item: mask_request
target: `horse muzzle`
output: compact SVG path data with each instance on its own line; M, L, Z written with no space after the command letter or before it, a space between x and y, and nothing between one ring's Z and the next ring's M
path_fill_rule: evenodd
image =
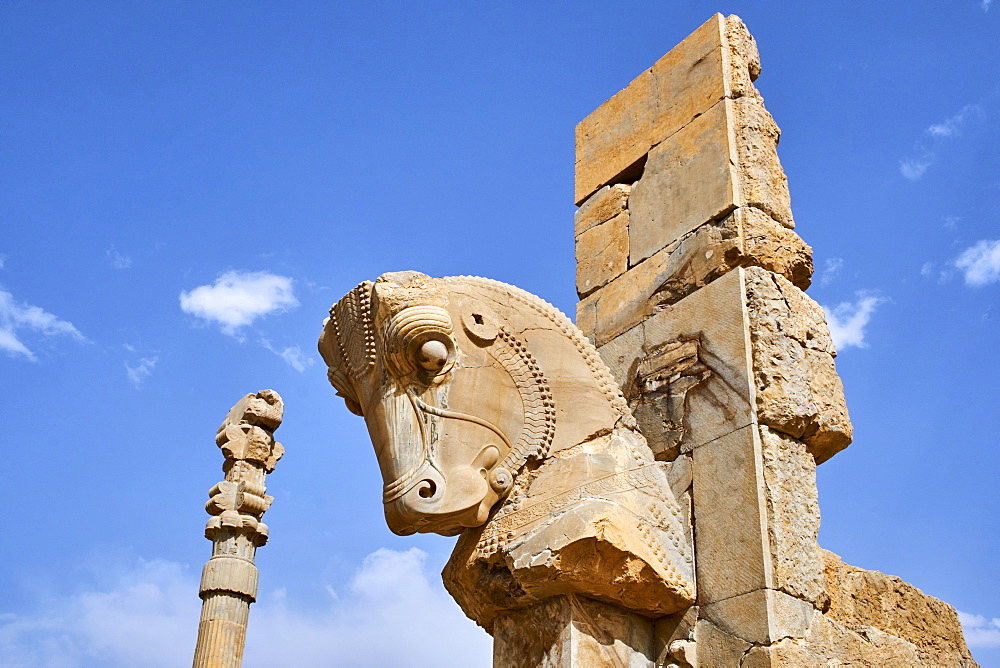
M397 482L387 486L383 500L386 520L390 530L399 535L409 535L415 533L436 533L444 535L456 535L466 528L478 526L485 523L491 508L500 497L488 480L491 467L497 462L498 454L497 446L487 446L471 465L451 469L445 474L429 460L425 460L410 479L410 483L401 489Z

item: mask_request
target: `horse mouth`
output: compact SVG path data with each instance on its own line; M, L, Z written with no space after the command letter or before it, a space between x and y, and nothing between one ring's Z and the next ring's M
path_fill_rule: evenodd
M456 536L466 529L481 525L485 522L489 507L484 507L484 499L479 499L449 512L429 512L420 508L414 508L405 497L384 505L387 525L393 533L404 536L419 533L434 533L446 536ZM433 498L431 489L432 485L418 485L408 497L415 495L420 498L423 491L425 495L420 500Z

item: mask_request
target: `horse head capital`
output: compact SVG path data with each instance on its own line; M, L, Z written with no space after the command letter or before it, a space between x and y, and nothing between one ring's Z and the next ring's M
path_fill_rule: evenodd
M383 499L388 524L395 533L433 532L452 535L484 523L493 507L510 493L522 468L546 457L555 442L560 418L589 406L595 418L613 421L629 412L605 368L604 388L588 400L579 393L579 378L593 374L582 351L584 339L566 317L541 300L509 285L473 277L432 278L414 271L386 273L373 282L363 282L332 307L318 345L327 365L329 379L352 412L365 417L384 480ZM559 428L569 438L595 420L590 419Z

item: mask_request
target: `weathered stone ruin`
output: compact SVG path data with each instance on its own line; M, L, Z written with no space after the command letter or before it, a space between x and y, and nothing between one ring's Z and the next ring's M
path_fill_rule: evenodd
M788 187L776 153L779 131L753 83L761 69L754 41L738 17L716 15L578 125L576 170L577 325L548 304L512 286L474 277L432 278L416 272L396 272L360 285L331 308L319 345L338 395L368 424L385 484L383 499L388 526L397 533L433 532L460 537L444 573L445 584L463 610L494 636L494 666L974 666L954 609L892 576L851 567L816 544L820 520L815 467L849 446L851 427L823 310L805 294L812 272L811 249L795 232Z
M211 515L206 525L205 537L213 542L212 556L203 568L199 594L203 602L193 665L197 668L238 668L242 663L250 605L257 599L258 571L254 563L256 549L268 541L268 527L260 520L274 499L265 493L265 479L284 453L284 447L274 439L274 430L280 426L283 416L283 401L276 391L264 390L243 397L229 412L217 432L215 441L225 457L223 468L226 478L211 488L205 510Z
M812 273L811 248L795 233L787 182L775 152L780 132L753 83L761 69L754 40L738 17L716 15L578 125L576 162L577 322L614 373L657 459L668 468L680 504L686 511L695 548L697 603L689 609L655 621L653 662L663 666L974 665L954 609L894 577L849 566L816 544L820 518L814 469L851 443L851 427L823 310L804 293Z

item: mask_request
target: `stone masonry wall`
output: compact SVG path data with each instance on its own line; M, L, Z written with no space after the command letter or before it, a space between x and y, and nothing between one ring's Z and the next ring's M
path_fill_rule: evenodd
M696 546L697 606L656 622L657 665L696 666L812 665L841 662L859 665L913 665L914 660L974 666L951 607L890 577L846 566L818 547L819 511L814 468L848 446L852 431L823 310L804 293L813 271L810 247L795 233L787 181L776 154L780 132L753 83L761 69L755 42L738 17L716 15L577 125L576 194L577 324L592 340L618 380L657 459L662 462L688 520ZM891 591L910 610L947 611L933 628L906 621L907 615L859 599L860 581L895 584L871 591Z

